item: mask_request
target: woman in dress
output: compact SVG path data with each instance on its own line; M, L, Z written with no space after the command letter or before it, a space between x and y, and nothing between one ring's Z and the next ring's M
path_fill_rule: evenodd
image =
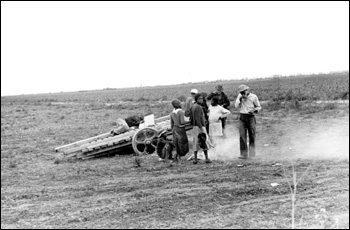
M176 152L174 159L174 161L176 161L180 160L181 156L185 156L189 151L189 146L188 139L185 128L186 123L184 119L184 112L181 108L181 102L176 99L172 101L172 105L174 108L170 115L171 127L172 128L173 140L175 146Z

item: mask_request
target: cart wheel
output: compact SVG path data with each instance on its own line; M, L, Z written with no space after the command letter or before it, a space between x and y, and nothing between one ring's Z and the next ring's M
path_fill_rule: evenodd
M158 131L153 128L147 127L139 130L135 133L132 139L132 146L135 152L136 153L140 155L145 154L151 154L155 152L156 150L156 145L158 137Z

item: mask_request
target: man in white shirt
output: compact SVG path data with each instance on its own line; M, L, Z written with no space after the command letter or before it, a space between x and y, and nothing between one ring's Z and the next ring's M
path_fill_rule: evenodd
M255 144L256 124L256 120L254 114L259 112L261 109L260 103L256 95L248 91L249 87L245 85L240 85L237 91L239 93L235 102L235 108L238 108L240 113L239 125L240 143L240 152L241 154L240 159L247 159L250 157L254 157L256 153L255 152ZM249 136L249 150L248 152L247 135L247 131Z

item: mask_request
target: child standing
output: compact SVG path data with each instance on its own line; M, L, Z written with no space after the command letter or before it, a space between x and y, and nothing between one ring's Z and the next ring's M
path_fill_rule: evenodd
M210 104L208 111L209 119L209 136L212 138L219 137L223 137L224 135L222 127L222 123L221 120L226 118L230 113L231 112L218 104L219 100L217 96L213 96L211 100L211 106Z

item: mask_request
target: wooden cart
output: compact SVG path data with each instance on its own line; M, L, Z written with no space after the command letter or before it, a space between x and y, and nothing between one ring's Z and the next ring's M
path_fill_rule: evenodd
M55 148L55 151L63 153L65 157L70 158L83 159L87 159L115 154L116 152L132 147L133 151L138 155L147 154L151 154L156 151L156 146L158 135L158 131L162 129L167 129L166 135L172 135L170 121L170 115L155 119L154 120L154 124L150 126L139 128L130 130L124 133L118 135L114 135L109 132L96 136L59 147ZM187 130L192 129L191 123L187 123L185 127Z

